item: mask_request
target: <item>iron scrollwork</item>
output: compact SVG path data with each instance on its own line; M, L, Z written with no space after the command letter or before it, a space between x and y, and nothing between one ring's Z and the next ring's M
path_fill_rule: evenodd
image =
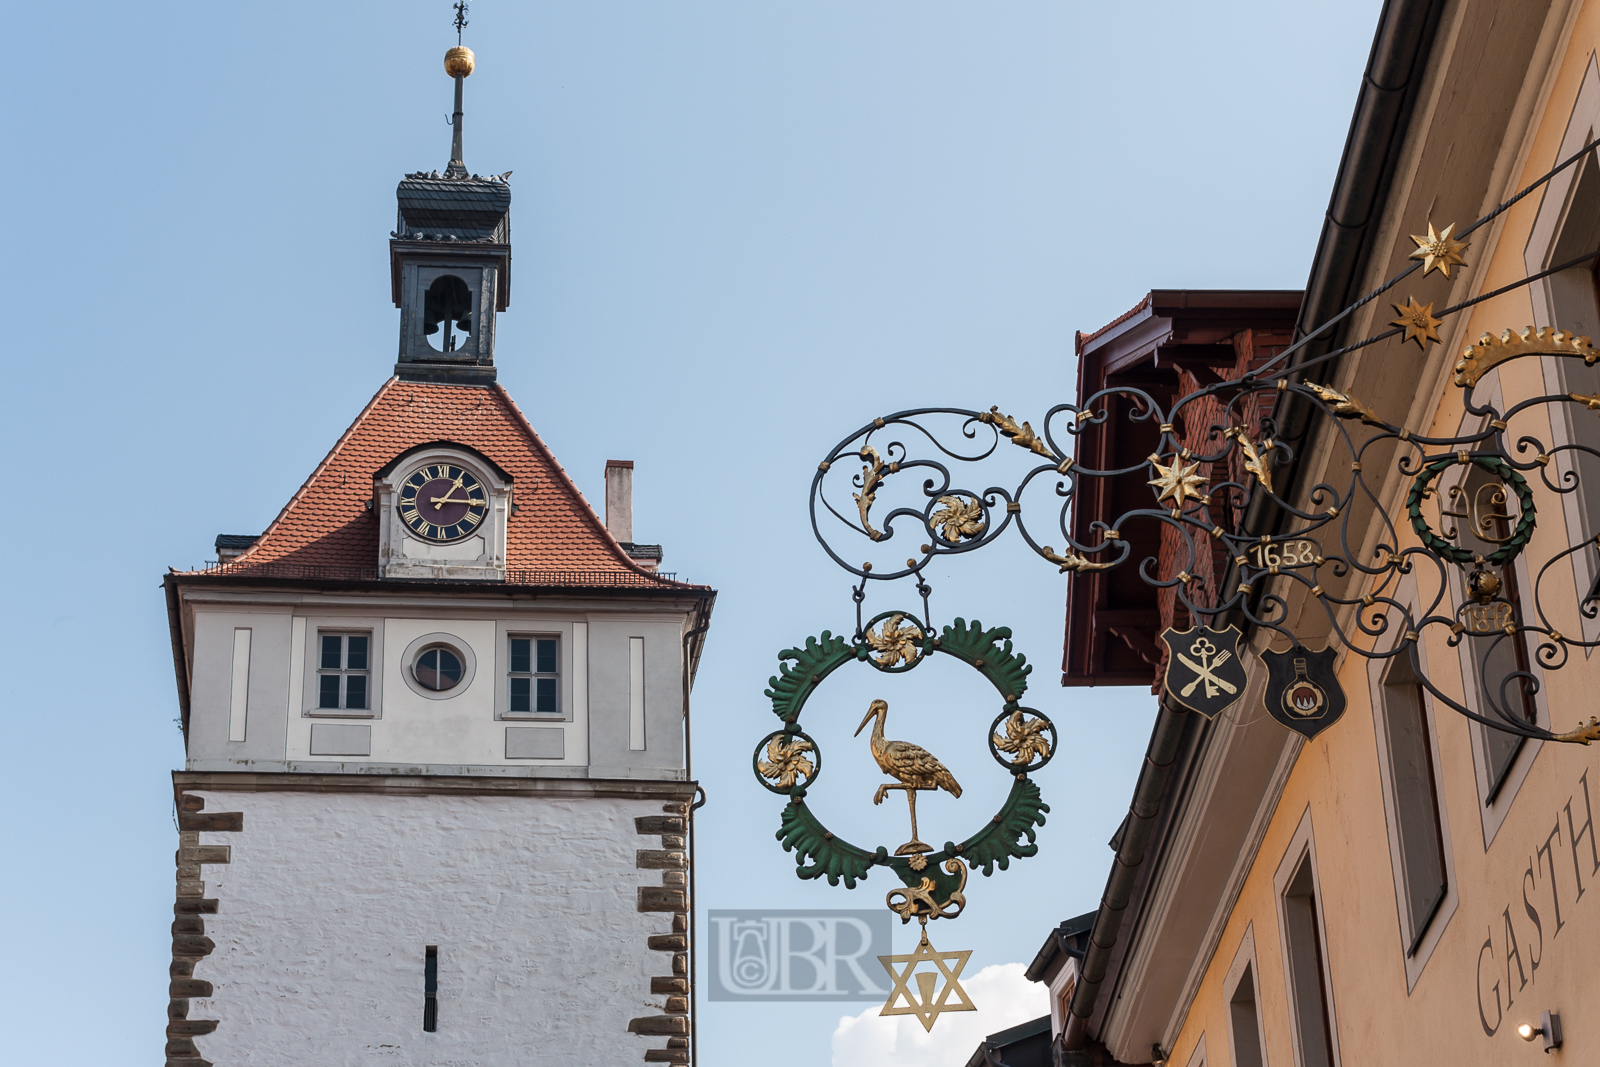
M1600 354L1587 340L1556 329L1532 329L1485 336L1465 351L1455 370L1473 428L1451 437L1415 434L1348 391L1298 379L1289 367L1204 386L1166 405L1135 386L1110 386L1076 404L1056 404L1034 426L995 409L917 408L876 418L839 442L818 466L810 492L813 529L829 556L863 583L916 577L934 560L983 549L1014 526L1031 552L1066 573L1136 566L1144 582L1171 593L1188 617L1209 624L1228 618L1300 646L1289 625L1291 602L1316 601L1337 644L1370 659L1408 656L1421 682L1439 702L1486 726L1527 737L1587 743L1600 737L1593 721L1560 735L1527 720L1521 696L1538 692L1539 680L1531 668L1513 670L1474 707L1429 681L1416 645L1431 627L1445 628L1452 647L1466 639L1483 669L1500 643L1524 642L1540 671L1558 670L1572 653L1600 643L1560 630L1551 614L1558 564L1597 547L1596 531L1587 531L1536 565L1524 560L1539 522L1533 484L1563 497L1579 490L1578 454L1600 460L1600 450L1585 444L1547 442L1547 408L1572 404L1600 414L1600 394L1560 393L1530 397L1504 407L1473 392L1486 371L1525 356L1595 364ZM1300 458L1281 434L1273 413L1290 395L1325 426L1324 444L1343 456L1323 469L1347 468L1348 480L1323 480L1286 496L1276 475ZM1114 420L1159 430L1159 444L1143 464L1117 469L1089 469L1074 459L1074 441ZM1150 502L1088 525L1084 538L1074 537L1071 508L1089 484L1135 479L1148 483ZM829 476L850 458L880 455L901 484L891 500L873 462L854 480L855 499L878 505L880 517L838 509ZM1368 482L1368 469L1410 479L1404 526L1422 543L1408 543L1382 503L1383 481ZM1010 486L963 483L964 472L992 466L997 453L1023 457L1029 465ZM1270 537L1245 532L1241 520L1254 495L1268 499L1286 519ZM1163 552L1136 560L1122 533L1138 522L1160 526ZM1398 597L1400 579L1415 573L1422 603ZM1497 595L1515 582L1520 565L1526 587L1516 602ZM849 546L852 535L878 547L874 559ZM1579 604L1584 618L1596 619L1600 600ZM1228 588L1222 584L1218 559L1232 564ZM1440 487L1459 467L1462 484ZM913 548L884 557L909 538Z

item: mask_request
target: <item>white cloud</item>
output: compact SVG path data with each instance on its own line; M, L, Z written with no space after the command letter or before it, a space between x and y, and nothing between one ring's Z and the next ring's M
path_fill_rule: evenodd
M856 1016L843 1016L832 1036L832 1067L963 1067L982 1040L988 1035L1036 1018L1049 1012L1048 995L1044 985L1026 980L1021 962L990 966L961 982L977 1011L940 1014L930 1033L912 1016L881 1017L877 1005Z

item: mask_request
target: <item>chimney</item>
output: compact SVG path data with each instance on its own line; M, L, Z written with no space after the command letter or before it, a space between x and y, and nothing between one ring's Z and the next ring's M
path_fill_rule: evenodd
M605 520L608 531L626 547L633 541L632 504L633 460L607 460L605 472Z
M658 571L663 555L661 545L641 545L633 543L632 502L633 460L608 460L606 466L606 527L637 566L652 573Z
M219 534L214 541L218 564L226 564L239 557L258 540L260 535Z

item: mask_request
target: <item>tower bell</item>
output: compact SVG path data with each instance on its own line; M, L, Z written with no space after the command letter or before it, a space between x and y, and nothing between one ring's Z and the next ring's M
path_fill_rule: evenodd
M392 299L402 312L396 374L404 380L462 384L488 384L494 381L494 314L508 308L510 283L509 174L485 177L469 174L462 159L463 82L475 69L475 56L460 43L446 51L445 70L455 81L452 154L446 170L408 174L399 184L397 228L391 236Z

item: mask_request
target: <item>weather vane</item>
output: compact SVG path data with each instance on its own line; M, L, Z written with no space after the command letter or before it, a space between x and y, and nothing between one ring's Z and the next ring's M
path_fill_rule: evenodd
M462 44L462 31L469 23L467 17L469 6L466 0L459 0L452 5L455 11L454 23L458 36L458 45Z

